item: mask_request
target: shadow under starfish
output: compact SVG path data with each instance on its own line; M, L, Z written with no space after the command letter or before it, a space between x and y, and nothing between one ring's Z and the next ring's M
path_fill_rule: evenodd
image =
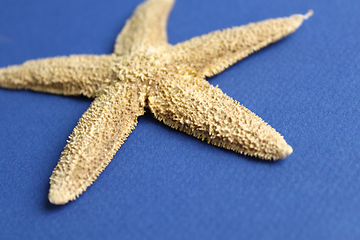
M232 150L242 154L268 160L282 159L292 153L292 149L286 142L281 135L259 117L212 85L204 79L218 73L255 51L288 35L296 30L306 18L312 15L312 10L305 15L294 15L284 18L273 19L221 31L216 31L172 46L167 41L166 27L168 16L174 2L173 0L147 0L137 8L117 38L114 53L110 55L74 55L67 57L59 57L28 61L21 65L0 69L0 86L4 88L17 89L25 89L63 95L83 95L95 99L80 119L63 151L50 179L49 201L54 204L63 204L75 199L91 185L105 168L136 125L138 117L144 114L146 107L150 110L155 118L176 129L180 130L214 145Z

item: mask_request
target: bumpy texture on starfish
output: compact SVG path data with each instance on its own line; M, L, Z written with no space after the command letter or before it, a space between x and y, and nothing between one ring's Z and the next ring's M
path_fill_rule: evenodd
M218 73L255 51L293 32L312 14L312 10L306 15L294 15L284 18L273 19L221 31L216 31L172 46L167 41L166 26L168 15L175 0L147 0L137 8L117 38L114 53L110 55L75 55L67 57L59 57L28 61L21 65L0 69L0 87L14 89L24 89L64 95L82 95L96 99L80 119L70 138L50 179L49 201L54 204L63 204L75 199L93 182L109 163L115 154L137 123L137 118L145 113L145 108L150 110L157 119L172 127L217 146L227 148L243 154L267 160L282 159L292 153L292 149L286 142L281 135L259 117L223 93L220 89L209 84L204 78Z

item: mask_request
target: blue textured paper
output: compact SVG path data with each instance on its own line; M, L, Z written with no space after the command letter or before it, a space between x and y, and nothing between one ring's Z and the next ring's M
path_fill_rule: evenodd
M150 112L139 118L138 125L109 165L94 184L79 199L64 206L52 206L47 199L49 178L69 135L84 111L89 107L91 100L81 97L66 97L27 91L0 90L0 239L360 239L360 44L360 2L356 0L337 1L283 0L265 0L247 1L213 0L202 1L178 0L170 16L168 27L169 42L173 44L211 31L271 18L306 12L311 8L316 13L294 34L256 53L209 80L211 84L218 85L223 91L260 116L280 132L294 149L294 153L283 161L267 162L245 157L236 153L209 145L183 133L176 131L153 119ZM108 54L112 52L115 38L134 9L142 1L73 1L67 0L45 1L35 0L31 1L18 0L0 2L0 68L32 59L73 54Z

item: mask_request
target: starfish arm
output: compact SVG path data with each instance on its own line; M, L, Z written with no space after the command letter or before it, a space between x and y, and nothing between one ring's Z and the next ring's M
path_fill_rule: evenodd
M69 201L74 200L92 184L109 163L117 151L137 124L137 117L144 114L145 98L137 86L128 84L122 82L118 82L104 90L103 94L96 98L89 108L82 116L69 138L70 138L62 153L59 161L50 179L49 201L54 204L64 204Z
M104 86L110 85L114 79L114 75L111 70L115 55L74 55L67 57L58 57L27 61L21 65L9 66L10 67L0 69L0 87L12 89L27 89L35 91L57 94L70 95L83 95L89 97L95 97Z
M313 12L310 10L307 15L302 15L298 14L283 18L271 19L238 27L212 32L206 35L200 36L178 44L173 47L173 55L175 55L175 64L185 66L192 72L201 77L210 77L222 71L231 65L244 58L256 51L292 33L302 24L303 20L311 16Z
M118 55L125 56L135 52L156 48L168 45L166 28L167 24L167 20L174 2L174 0L148 0L137 7L131 18L126 23L116 40L114 49L114 53Z
M232 150L242 154L256 157L267 160L273 160L282 159L292 153L292 149L278 132L256 115L246 108L225 94L218 88L213 86L203 79L193 79L189 81L185 79L178 80L174 79L172 81L173 85L168 84L163 87L159 86L159 91L152 93L149 97L149 107L151 111L157 119L174 128L196 137L214 145Z

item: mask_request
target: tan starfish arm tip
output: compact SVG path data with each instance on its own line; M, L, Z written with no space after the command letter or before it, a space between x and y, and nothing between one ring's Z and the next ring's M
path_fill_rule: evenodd
M304 20L305 20L309 19L314 13L314 12L311 8L304 16L303 14Z
M248 156L257 157L266 160L274 160L283 159L292 153L292 149L278 132L258 116L225 94L218 88L213 86L203 79L187 79L178 75L174 75L169 79L173 85L168 85L164 83L159 84L158 91L150 93L148 103L151 111L157 119L172 127L216 146L225 148Z
M283 145L280 150L279 159L283 159L292 154L293 150L293 149L290 145L286 144L287 145Z
M157 48L165 47L169 45L167 41L167 34L166 27L169 14L174 3L174 0L148 0L138 6L134 12L130 19L128 19L124 27L118 36L114 48L114 53L120 56L125 56L138 51L142 51Z
M82 116L70 137L62 153L59 161L50 178L50 188L48 197L50 202L54 204L64 204L69 201L74 200L93 183L105 168L136 125L138 116L144 114L145 99L138 91L138 87L134 85L122 82L118 82L104 90L103 94L95 99L88 110Z
M174 55L172 64L185 66L195 74L201 77L210 77L221 72L233 64L246 57L256 51L287 36L292 33L301 26L304 20L309 18L314 13L311 9L306 15L296 14L287 17L270 19L254 23L213 32L200 36L195 37L189 40L177 44L169 51Z
M72 55L41 59L27 61L20 65L15 65L0 69L0 87L11 89L23 89L55 94L68 95L83 95L89 97L95 97L104 87L109 85L115 80L113 72L111 70L116 55Z

